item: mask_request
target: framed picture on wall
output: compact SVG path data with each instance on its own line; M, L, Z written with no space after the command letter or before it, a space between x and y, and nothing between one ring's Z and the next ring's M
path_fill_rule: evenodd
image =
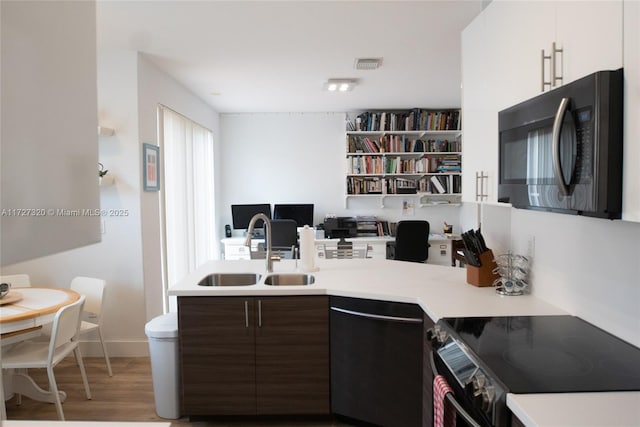
M143 161L143 187L144 191L160 191L160 176L159 171L160 163L160 158L159 147L151 144L143 143L143 151L142 155Z

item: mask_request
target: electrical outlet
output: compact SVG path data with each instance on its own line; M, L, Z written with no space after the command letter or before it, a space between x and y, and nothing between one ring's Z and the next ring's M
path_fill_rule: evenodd
M527 239L527 252L526 254L528 258L532 259L535 255L535 236L533 235L529 235Z

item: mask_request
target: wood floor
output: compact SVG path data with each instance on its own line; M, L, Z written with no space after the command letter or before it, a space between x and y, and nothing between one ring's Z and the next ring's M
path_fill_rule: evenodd
M86 399L80 373L72 356L60 363L54 370L59 389L67 392L67 398L63 405L63 411L68 421L168 421L156 416L150 363L149 358L111 358L113 377L108 377L103 358L84 358L93 400ZM294 427L345 427L350 425L331 419L259 419L231 419L191 422L187 417L172 421L172 427L254 427L271 426ZM32 420L57 420L56 410L53 404L34 401L23 396L21 405L17 405L15 397L6 402L7 416L9 420L27 419ZM30 370L29 373L42 388L48 389L46 370Z

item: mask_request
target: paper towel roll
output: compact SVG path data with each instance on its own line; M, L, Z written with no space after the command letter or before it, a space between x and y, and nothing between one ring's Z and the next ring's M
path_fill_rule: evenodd
M306 272L315 271L318 269L315 265L315 231L306 224L300 231L300 249L301 269Z

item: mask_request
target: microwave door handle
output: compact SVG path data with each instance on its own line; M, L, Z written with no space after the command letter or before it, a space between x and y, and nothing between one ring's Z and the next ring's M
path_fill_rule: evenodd
M446 393L445 397L451 404L454 407L457 414L462 417L469 427L482 427L460 404L454 397L453 393ZM439 375L434 361L433 350L429 354L431 369L434 377Z
M564 180L560 156L561 134L563 120L568 108L570 100L569 98L562 98L555 116L552 131L552 155L554 175L560 192L563 196L568 196L570 193L568 184Z

